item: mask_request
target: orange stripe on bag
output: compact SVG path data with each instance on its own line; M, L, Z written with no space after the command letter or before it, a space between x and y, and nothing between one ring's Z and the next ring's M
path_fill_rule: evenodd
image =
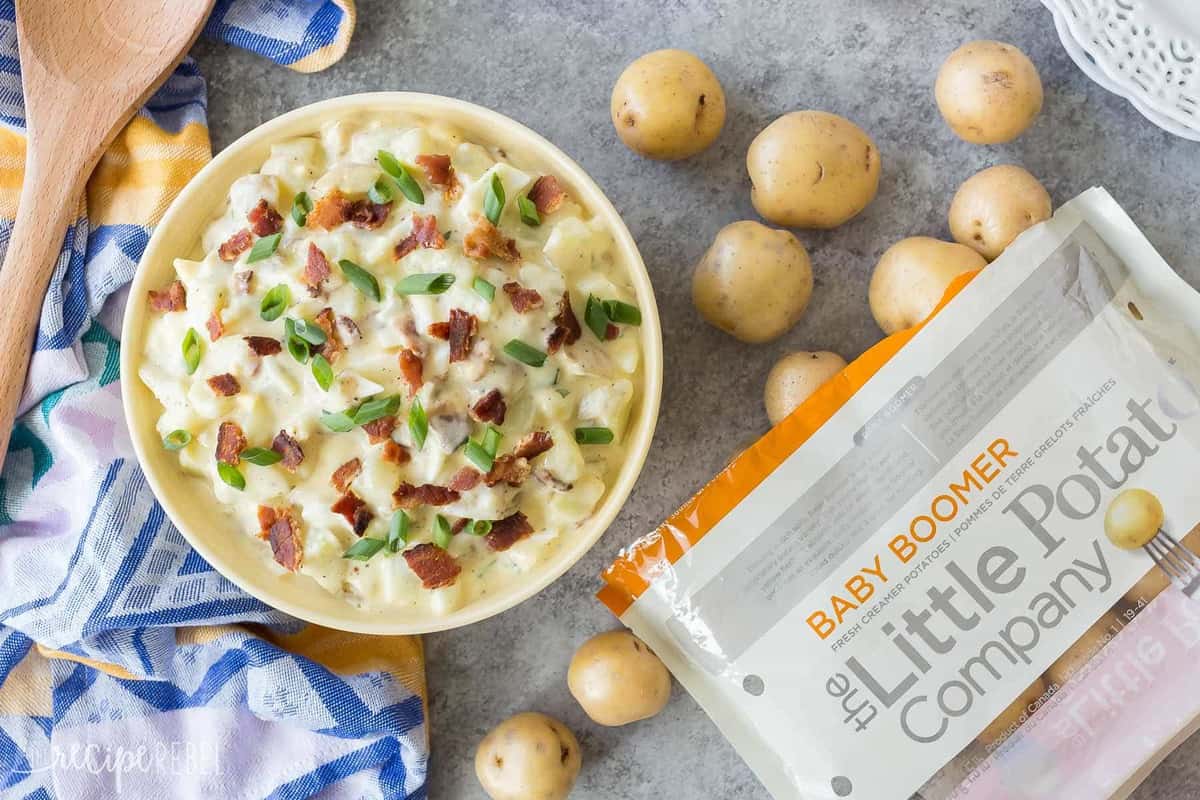
M596 595L619 618L660 577L768 476L827 421L926 324L967 285L976 273L967 272L952 281L941 301L924 323L881 340L828 381L791 414L736 458L656 530L633 543L601 576L606 584Z

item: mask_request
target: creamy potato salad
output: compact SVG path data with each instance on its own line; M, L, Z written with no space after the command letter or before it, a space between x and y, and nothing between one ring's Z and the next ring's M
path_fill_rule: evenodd
M447 612L522 578L593 512L620 464L631 403L640 390L640 309L607 227L577 202L554 175L510 160L503 149L472 142L442 124L332 121L318 135L279 143L259 171L233 183L226 208L202 236L203 259L176 259L176 280L150 293L151 316L140 376L163 406L157 428L185 471L209 479L219 506L245 535L260 537L262 556L283 571L305 574L356 605Z

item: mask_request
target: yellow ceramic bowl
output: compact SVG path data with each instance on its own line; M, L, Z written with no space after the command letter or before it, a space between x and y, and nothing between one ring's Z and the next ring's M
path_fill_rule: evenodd
M398 92L362 94L327 100L295 110L253 129L222 152L185 187L156 228L134 278L123 327L121 359L125 413L136 453L151 487L166 512L194 548L221 574L269 605L297 617L332 628L375 634L414 634L454 628L491 617L536 594L577 562L608 528L629 495L648 454L657 418L662 382L661 330L651 283L633 239L615 209L594 181L573 161L538 134L502 115L463 101L432 95ZM595 512L561 547L531 571L526 582L468 604L450 614L401 617L395 612L360 610L322 589L308 576L277 573L257 549L258 542L214 511L215 497L204 481L181 470L174 455L164 450L155 426L162 407L138 376L147 320L146 293L171 281L175 257L201 258L200 234L223 207L230 185L239 177L258 170L268 156L272 144L297 136L314 134L330 119L352 119L359 116L438 119L455 125L468 137L504 148L516 160L537 164L558 176L574 199L607 223L626 265L642 311L643 383L631 415L626 462Z

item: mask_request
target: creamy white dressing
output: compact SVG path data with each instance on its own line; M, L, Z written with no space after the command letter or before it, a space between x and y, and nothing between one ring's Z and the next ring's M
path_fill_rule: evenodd
M218 507L244 536L259 537L258 506L292 509L304 551L298 571L355 605L449 612L525 576L592 514L621 464L627 418L642 381L638 331L622 327L619 338L601 342L583 321L587 297L637 303L626 265L618 261L610 231L571 197L536 228L522 222L516 204L542 173L532 164L513 164L497 148L471 143L444 125L337 122L326 125L319 135L276 144L259 172L233 182L227 207L202 235L203 260L176 259L176 273L188 292L186 311L152 312L140 376L163 406L158 432L187 431L192 441L177 452L182 470L208 478ZM342 556L359 538L345 519L330 509L341 494L329 480L336 468L357 456L364 467L350 488L375 515L365 535L385 539L399 483L445 485L470 460L435 417L446 414L460 427L465 416L472 440L480 441L486 426L468 413L471 405L495 388L508 406L497 455L508 453L525 434L539 429L552 435L554 447L531 461L536 473L517 487L480 484L449 505L413 509L407 547L432 541L435 516L495 521L521 511L535 530L508 550L494 552L483 538L464 532L453 536L447 549L463 570L451 586L427 590L402 556L384 549L365 563ZM421 185L426 202L417 206L395 190L388 219L374 231L343 223L330 230L298 226L288 211L301 190L315 202L334 189L359 200L383 174L375 158L380 149L392 153ZM267 336L284 343L284 317L312 321L325 308L356 323L359 337L338 329L345 349L333 362L334 382L327 392L285 348L278 355L255 356L242 337ZM299 442L305 457L293 473L280 464L257 466L241 460L244 491L228 486L217 473L217 429L226 420L241 426L249 447L268 448L281 430ZM333 433L320 423L321 414L349 409L371 397L402 396L393 440L408 449L412 461L401 465L387 462L362 429ZM520 263L467 257L462 242L481 216L492 175L499 176L507 198L498 227L520 250ZM230 262L220 259L219 246L248 225L247 215L263 199L284 218L280 243L274 255L247 265L249 250ZM568 290L583 331L579 340L548 356L543 367L529 367L502 352L513 338L545 352L559 298ZM412 401L397 362L401 349L413 347L414 330L423 356L424 384L417 394L432 423L427 441L418 449L406 424ZM475 315L479 328L469 358L451 364L449 343L426 334L429 325L448 320L451 308ZM445 249L419 248L397 261L394 247L411 232L413 213L437 216L437 228L447 236ZM449 199L414 160L421 154L448 154L462 189ZM400 296L393 289L405 275L449 272L456 280L444 294ZM348 258L377 276L383 296L377 303L345 279L337 262ZM317 297L311 296L303 279L310 242L322 250L332 268ZM278 284L288 286L292 305L274 322L260 317L262 297ZM518 314L501 286L511 280L542 295L542 308ZM180 347L189 327L203 340L203 354L194 374L188 375ZM576 427L606 427L614 433L612 445L577 445ZM236 378L241 391L225 398L208 386L208 378L228 373ZM204 324L216 309L224 332L212 342ZM490 302L471 288L479 276L497 288ZM253 269L250 293L239 292L236 274ZM263 540L260 556L274 565L272 548Z

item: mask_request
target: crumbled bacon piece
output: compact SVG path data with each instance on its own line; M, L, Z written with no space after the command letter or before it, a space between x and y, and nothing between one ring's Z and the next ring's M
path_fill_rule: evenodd
M540 482L559 492L566 492L573 490L573 484L559 478L547 469L538 468L533 471L533 476Z
M338 189L334 189L316 201L313 210L308 216L307 223L309 227L330 230L347 221L359 228L370 229L378 228L387 220L390 210L390 204L375 204L366 199L351 201Z
M412 460L408 449L391 439L389 439L383 443L382 460L388 463L399 465L407 463Z
M337 468L330 477L330 484L341 493L345 493L353 481L362 471L362 460L356 457L346 462Z
M396 508L411 509L424 505L440 506L455 502L460 498L459 492L448 488L431 484L416 486L403 481L393 493L393 500Z
M498 425L502 425L505 418L507 407L502 395L498 389L494 388L476 401L471 410L476 419L482 422L493 422Z
M246 447L247 441L241 428L237 423L226 421L219 425L216 452L217 461L236 466L240 461L240 454Z
M443 249L445 245L445 240L438 227L436 215L425 216L414 213L412 217L412 232L395 247L395 260L401 259L419 247L430 249Z
M345 349L339 339L334 312L331 307L326 307L314 317L314 321L326 336L326 341L319 347L318 352L332 364Z
M448 340L450 336L450 326L449 322L436 322L430 324L427 329L428 336L443 340Z
M269 539L275 561L291 572L297 571L301 565L303 554L303 546L299 536L299 529L290 512L286 510L279 515L269 528Z
M278 233L282 228L283 221L282 217L275 209L271 207L266 199L260 199L254 208L248 213L247 218L251 225L251 229L255 235L262 237Z
M580 324L572 309L569 292L564 292L557 306L557 313L552 319L556 326L547 339L547 349L550 354L556 353L562 346L574 344L580 337L582 333Z
M423 587L427 589L435 589L452 585L461 572L461 567L451 554L431 543L422 543L404 551L403 555L411 570L421 579Z
M458 518L451 526L450 531L452 535L456 535L462 532L470 521L470 518Z
M450 156L442 154L420 154L414 159L417 164L423 168L427 178L431 184L441 187L447 199L453 199L457 194L460 186L451 162Z
M218 255L222 261L230 262L235 261L240 254L250 249L253 243L253 238L249 229L242 229L235 233L225 242L221 244L218 250Z
M493 256L512 263L520 261L521 257L514 240L504 236L488 219L477 216L474 228L464 236L464 252L467 256L477 259L485 259Z
M281 352L282 346L280 342L274 338L262 336L245 336L243 338L249 348L255 355L262 356L268 356L275 355Z
M299 442L282 429L273 439L271 449L282 456L281 465L293 472L304 459L304 454Z
M401 350L398 357L400 371L403 378L408 385L409 397L414 396L423 384L423 361L413 350L406 348Z
M619 335L619 329L614 323L606 323L605 334L604 340L608 341L615 340Z
M236 291L240 294L247 295L251 293L254 274L254 270L245 270L234 274L234 284Z
M226 397L237 395L240 391L240 384L232 374L226 373L209 377L206 382L215 394Z
M397 422L396 416L388 415L364 424L360 427L367 433L370 444L377 444L390 439Z
M315 297L319 294L322 282L331 275L331 269L327 258L322 250L314 243L310 242L308 247L306 264L302 279L308 289L309 294Z
M528 199L533 202L540 215L551 214L560 208L565 200L566 194L556 177L552 175L543 175L537 179L527 194Z
M272 507L263 505L259 505L257 509L257 517L259 525L259 534L262 539L267 537L272 526L278 518L278 513L276 509Z
M362 536L365 532L370 522L374 516L364 501L352 492L346 492L335 501L330 510L344 517L357 535Z
M206 322L206 328L209 334L211 341L215 341L223 335L224 329L219 310L213 310Z
M503 290L509 297L513 308L517 313L522 314L541 308L543 304L543 299L538 291L526 288L514 281L509 281L502 285Z
M452 477L448 485L450 489L459 492L465 492L474 489L483 480L483 475L477 470L469 466L464 466Z
M518 511L506 518L493 522L491 531L484 537L488 547L494 551L506 551L516 543L533 532L533 528L524 514Z
M527 434L519 440L513 451L513 455L519 458L532 459L554 447L554 440L547 431L537 430Z
M455 308L450 311L448 338L450 348L449 359L451 363L465 360L469 355L472 344L472 340L477 328L477 319L468 312Z
M519 487L529 476L531 472L531 467L527 459L510 454L498 457L494 460L492 468L483 479L487 487L493 487L501 483L505 483L513 487Z
M165 291L150 290L149 295L149 302L152 309L156 311L169 312L186 310L186 288L180 280L174 280Z
M348 341L352 339L361 339L362 335L357 323L351 318L342 314L337 320L339 329L343 336L343 341Z

